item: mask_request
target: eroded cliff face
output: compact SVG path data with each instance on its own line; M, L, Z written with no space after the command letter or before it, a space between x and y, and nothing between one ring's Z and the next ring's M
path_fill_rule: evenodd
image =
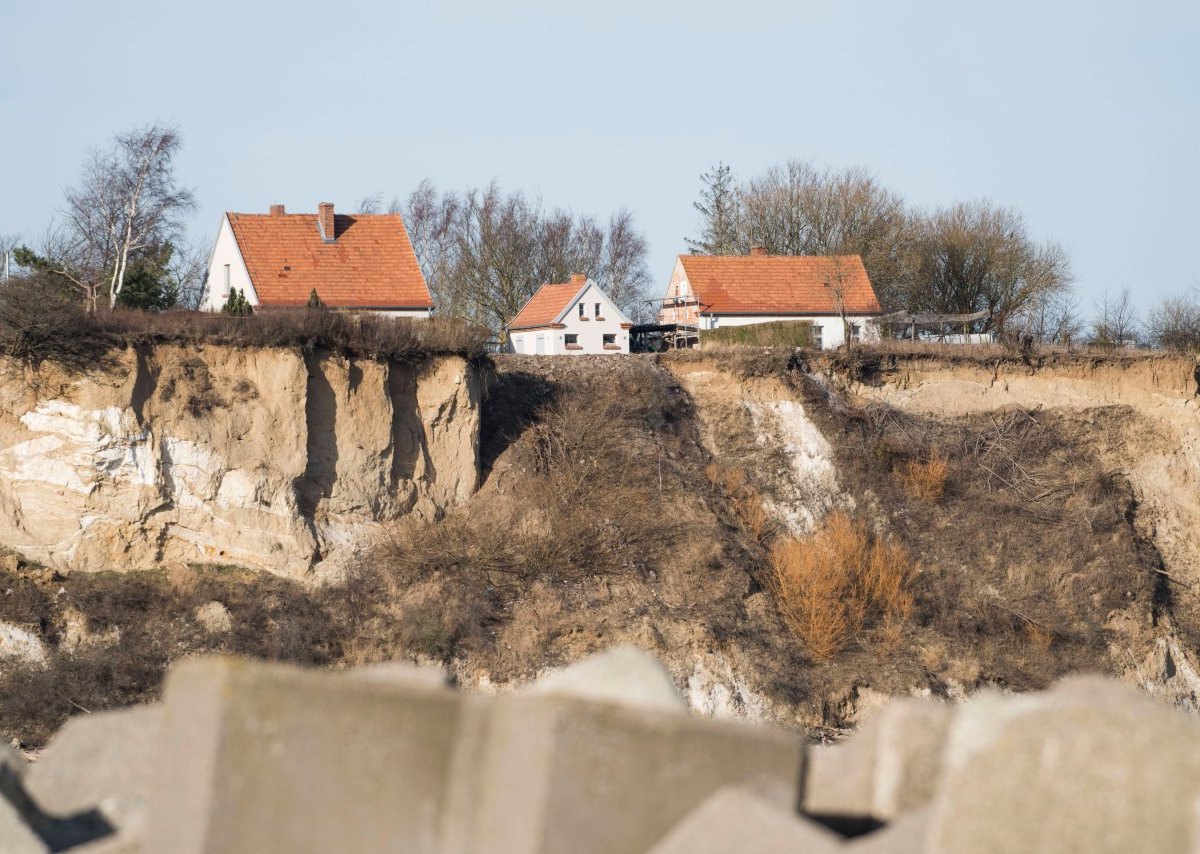
M374 524L412 514L428 519L468 498L477 487L479 411L482 382L478 369L451 355L401 363L274 349L163 346L120 354L101 370L75 378L5 363L0 384L0 544L57 568L93 570L141 567L174 560L230 563L299 575L353 542Z
M1105 463L1127 475L1138 493L1139 522L1162 555L1167 570L1190 583L1200 583L1200 424L1200 363L1188 357L1144 356L1139 358L1091 360L1079 357L1050 361L1036 370L1014 363L987 365L935 360L899 360L894 370L882 374L875 383L850 383L850 390L867 399L882 401L903 409L945 417L992 411L1014 406L1083 411L1112 407L1124 408L1125 441Z

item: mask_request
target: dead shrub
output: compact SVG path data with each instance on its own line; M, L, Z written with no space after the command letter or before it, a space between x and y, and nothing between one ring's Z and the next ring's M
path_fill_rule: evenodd
M746 472L739 468L724 468L713 462L706 469L706 476L714 489L719 489L731 503L734 511L742 525L758 542L765 542L775 533L776 527L761 493L747 482Z
M871 536L863 523L840 511L829 516L818 530L805 538L783 537L773 543L768 556L772 592L785 622L815 660L828 660L841 652L862 629L881 622L884 642L898 643L901 625L912 612L913 600L909 588L917 570L901 546Z
M910 498L930 503L936 503L944 493L950 467L947 459L936 452L926 460L910 460L905 463L899 475L899 480Z

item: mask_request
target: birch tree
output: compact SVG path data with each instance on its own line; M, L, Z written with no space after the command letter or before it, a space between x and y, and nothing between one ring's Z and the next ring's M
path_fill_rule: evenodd
M195 203L191 191L178 187L174 173L174 162L182 143L178 129L155 124L117 136L116 150L109 161L107 191L112 194L118 211L115 250L116 257L109 288L110 309L115 305L122 288L131 255L180 237L182 216L194 209Z
M80 292L89 311L93 312L106 292L110 309L116 305L132 261L144 255L156 255L168 244L182 245L182 218L196 207L192 191L178 186L173 168L183 140L175 127L152 124L117 136L110 150L92 150L84 164L79 184L66 191L62 221L51 229L39 252L27 254L37 259L39 267L68 281Z

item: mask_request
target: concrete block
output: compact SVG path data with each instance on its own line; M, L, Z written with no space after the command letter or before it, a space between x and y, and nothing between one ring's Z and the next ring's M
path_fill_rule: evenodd
M180 852L253 852L257 854L343 851L430 852L437 850L437 837L460 710L460 696L449 691L383 683L316 671L229 659L204 659L184 662L170 671L165 688L162 753L146 840L146 850Z
M729 787L717 791L690 813L651 849L651 854L766 854L832 854L843 850L843 839L825 828L777 805L766 802L744 789Z
M445 668L437 665L420 665L404 661L390 661L377 663L354 668L344 672L345 677L377 682L381 684L422 686L428 688L451 688L451 677Z
M23 814L23 779L27 771L27 761L8 745L0 742L0 851L16 854L42 854L49 851L48 847L32 829Z
M6 745L0 745L0 852L7 854L39 854L50 851L60 851L76 847L112 834L114 827L95 810L66 817L55 816L47 813L31 798L25 787L28 765L22 757Z
M868 720L859 731L839 745L811 749L805 785L803 811L811 815L868 818L884 822L929 802L935 791L942 772L944 749L953 713L951 707L936 701L902 698L889 703Z
M30 767L26 777L26 789L43 809L61 816L96 808L117 827L140 833L144 825L146 811L154 785L154 769L158 757L162 719L161 707L152 705L72 717L55 735L38 762Z
M930 826L930 807L905 813L881 829L849 841L845 847L846 854L923 854L928 850Z
M964 709L952 727L950 761L932 812L930 852L1022 852L1037 851L1124 852L1135 851L1180 852L1197 850L1195 810L1200 789L1200 721L1165 707L1133 689L1100 679L1075 679L1041 695L1009 699L987 698Z
M658 660L647 652L632 646L618 646L584 659L565 668L551 672L540 678L525 689L527 693L570 697L660 710L664 712L687 712L688 706L669 674Z
M24 820L19 810L6 798L0 795L0 850L6 854L48 854L50 848Z
M449 852L487 851L499 854L528 854L569 851L575 854L644 852L713 792L727 785L746 785L785 811L796 809L804 753L798 736L772 728L554 696L509 696L494 698L485 715L476 718L477 731L464 739L464 749L480 755L473 774L456 783L449 812L455 819L443 835Z

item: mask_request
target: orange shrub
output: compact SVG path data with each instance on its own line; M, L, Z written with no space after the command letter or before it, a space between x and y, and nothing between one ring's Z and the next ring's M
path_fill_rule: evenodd
M935 504L943 495L949 472L949 463L945 458L935 452L928 461L911 460L907 462L901 471L899 477L910 497Z
M865 626L882 623L882 639L892 647L899 642L901 626L911 613L914 602L909 589L916 570L906 551L900 545L872 537L865 524L840 511L829 516L820 528L806 538L782 537L773 542L769 555L772 589L785 624L803 641L813 659L826 660L838 654Z

